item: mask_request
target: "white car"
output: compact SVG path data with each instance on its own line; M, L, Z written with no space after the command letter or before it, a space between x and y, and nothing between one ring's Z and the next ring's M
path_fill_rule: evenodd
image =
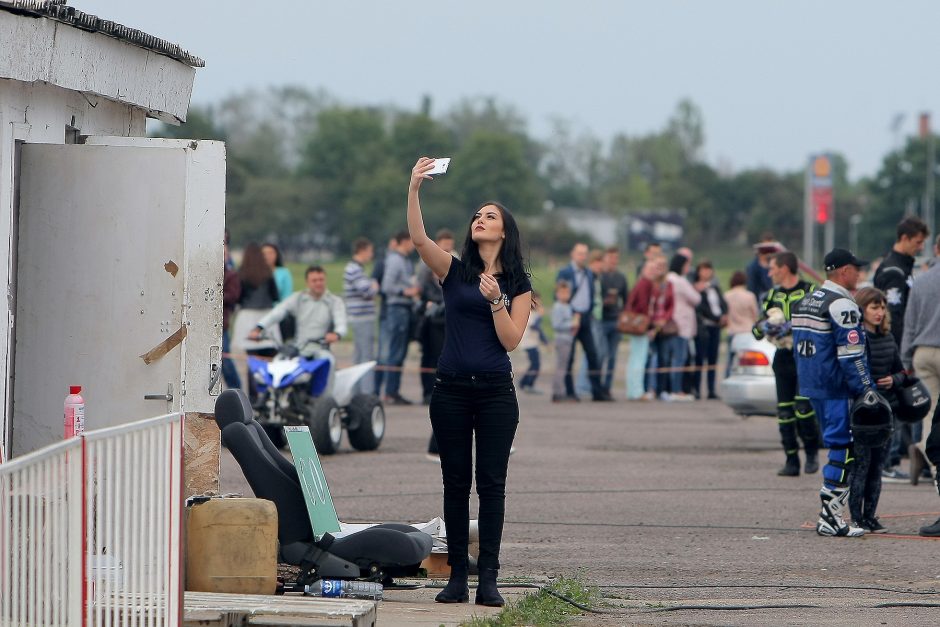
M777 412L776 385L772 365L776 347L765 339L760 341L748 334L737 334L732 341L732 351L736 354L732 363L731 375L721 383L721 399L739 415L757 415L776 416Z

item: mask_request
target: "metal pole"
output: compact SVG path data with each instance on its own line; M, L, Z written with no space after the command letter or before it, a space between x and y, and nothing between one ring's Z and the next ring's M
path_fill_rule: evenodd
M828 219L824 227L824 252L832 250L835 246L835 203L834 184L835 178L832 166L832 158L827 154L826 157L830 165L830 172L829 176L831 193Z
M926 180L924 200L923 206L925 222L931 235L935 235L934 188L935 190L935 135L929 130L927 137L927 157ZM933 246L927 245L925 249L927 257L931 259L934 255Z
M810 158L806 166L804 179L803 246L803 261L810 267L815 267L814 256L815 258L815 218L813 210L811 192L811 174L812 158Z
M853 253L858 254L858 239L859 225L862 221L862 215L858 214L853 214L849 220L849 245Z

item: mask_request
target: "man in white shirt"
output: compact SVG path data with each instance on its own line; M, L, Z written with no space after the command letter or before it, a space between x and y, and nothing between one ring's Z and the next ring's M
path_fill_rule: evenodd
M325 270L319 266L312 266L307 269L305 277L307 289L296 292L280 303L259 321L249 335L249 339L259 339L265 329L277 324L289 313L293 314L297 322L297 332L293 342L303 356L309 357L334 359L329 351L321 348L317 341L321 340L327 345L337 342L347 333L347 319L345 306L342 299L327 290Z

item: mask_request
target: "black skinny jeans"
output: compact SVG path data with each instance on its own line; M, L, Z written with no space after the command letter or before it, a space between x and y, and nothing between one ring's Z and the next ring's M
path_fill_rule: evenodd
M854 447L855 462L853 463L849 479L849 502L850 514L854 522L864 521L875 517L882 487L882 478L881 473L886 446L867 446L856 443Z
M431 421L440 456L444 491L443 507L448 547L448 563L452 566L468 563L469 499L473 475L472 446L476 438L476 489L479 499L479 527L480 553L478 563L480 568L499 569L499 555L505 508L505 488L510 450L519 418L519 411L511 372L472 375L439 373L436 377L429 408Z
M716 396L716 384L717 364L720 346L721 328L717 326L704 325L704 329L700 328L695 340L696 353L695 358L696 369L693 374L693 393L698 397L701 392L701 387L703 366L707 365L708 369L706 375L708 396L712 397Z

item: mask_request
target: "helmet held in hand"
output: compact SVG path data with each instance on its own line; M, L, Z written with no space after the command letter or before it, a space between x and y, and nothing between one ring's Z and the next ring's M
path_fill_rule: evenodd
M890 405L886 399L875 390L870 389L862 395L856 398L852 404L850 412L851 428L853 439L858 443L869 446L879 446L886 443L892 432L892 413Z
M932 400L928 389L925 384L916 377L908 379L908 384L900 388L896 393L899 406L896 416L900 421L907 423L914 423L926 417L929 412Z

